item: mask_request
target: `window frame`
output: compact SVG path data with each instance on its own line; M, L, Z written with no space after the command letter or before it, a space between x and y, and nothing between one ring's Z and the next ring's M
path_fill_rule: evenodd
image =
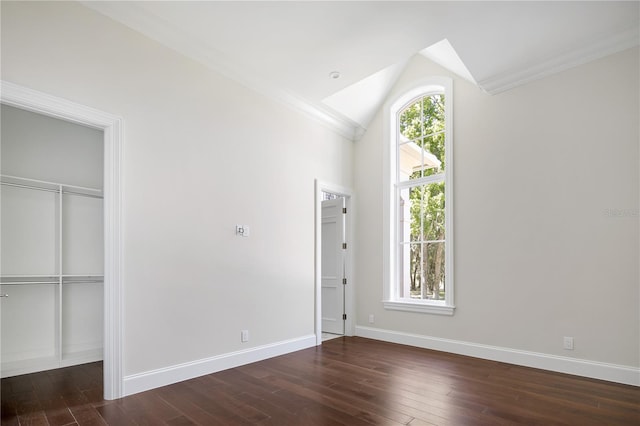
M383 304L385 309L445 315L453 315L455 309L454 298L454 272L453 187L453 121L452 117L453 105L453 80L447 77L430 77L409 87L385 105L383 172L383 213L384 231L383 270L384 274L383 285ZM398 193L406 186L406 182L398 180L399 112L422 97L435 94L445 94L445 169L444 173L445 193L445 300L410 299L399 297L398 267L400 251L399 236L400 232Z

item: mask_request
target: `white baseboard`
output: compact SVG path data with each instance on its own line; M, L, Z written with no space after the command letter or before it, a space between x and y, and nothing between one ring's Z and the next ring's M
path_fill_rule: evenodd
M64 354L61 362L59 367L65 367L100 361L104 360L103 355L104 352L102 347L91 349L70 353Z
M356 326L356 336L457 354L535 368L631 385L640 386L640 368L546 354L493 346L407 333L361 326Z
M316 346L316 335L310 335L297 338L229 353L145 372L131 375L124 377L124 388L123 397L148 390L232 368Z
M0 366L0 377L4 378L50 370L99 361L103 360L103 348L96 349L73 353L64 353L62 359L54 355L42 356L34 358L27 358L14 361L3 361Z
M1 365L1 370L0 377L3 378L49 370L51 369L60 368L60 362L57 356L45 356L36 358L7 362L3 361Z

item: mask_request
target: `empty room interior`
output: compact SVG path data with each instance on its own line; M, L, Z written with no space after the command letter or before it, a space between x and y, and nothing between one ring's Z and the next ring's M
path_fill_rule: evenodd
M2 379L2 425L239 425L460 425L465 424L640 425L640 1L499 2L377 1L227 1L1 1L1 148L0 355Z

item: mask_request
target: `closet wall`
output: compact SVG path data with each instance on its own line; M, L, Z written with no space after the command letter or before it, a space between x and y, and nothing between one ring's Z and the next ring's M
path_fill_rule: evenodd
M102 190L103 168L103 135L101 131L3 105L1 109L1 219L0 294L8 296L0 298L2 377L94 361L102 359L103 325L103 207Z

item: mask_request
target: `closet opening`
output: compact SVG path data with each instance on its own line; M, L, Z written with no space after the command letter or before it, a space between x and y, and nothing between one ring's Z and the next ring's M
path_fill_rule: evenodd
M104 180L104 131L8 105L2 104L0 113L2 117L0 175L0 239L2 256L0 260L1 378L104 360L104 277L105 271Z
M92 128L103 132L103 162L104 176L103 180L104 270L103 286L104 290L103 366L103 381L102 385L104 399L111 400L119 398L125 395L122 359L123 342L123 247L122 224L122 155L124 140L124 121L121 117L55 96L5 81L0 81L0 104L8 106Z

